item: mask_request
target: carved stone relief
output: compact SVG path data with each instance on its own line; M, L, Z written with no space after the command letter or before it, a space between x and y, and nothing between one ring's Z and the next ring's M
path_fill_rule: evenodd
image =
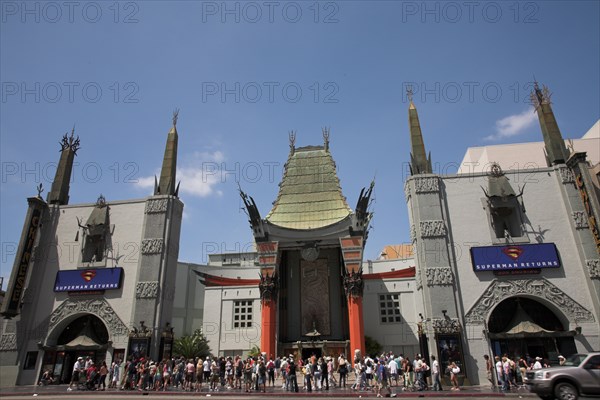
M327 263L327 259L318 259L313 262L301 260L301 295L302 335L311 332L315 329L322 335L326 336L330 334L329 277Z
M461 327L460 323L458 319L444 318L438 318L432 320L432 326L434 333L439 334L453 334L461 332Z
M13 351L17 350L17 338L15 333L10 333L6 334L2 334L0 337L0 351Z
M424 193L439 192L439 179L436 177L423 177L415 179L415 193Z
M167 206L168 204L167 199L151 199L146 202L146 206L145 211L146 214L157 213L163 213L167 211Z
M142 240L141 247L141 253L144 254L158 254L162 252L163 248L163 239L161 238L154 238L152 239L146 239Z
M427 286L443 285L454 285L454 278L451 267L436 267L434 268L426 268L425 273L426 271Z
M159 287L159 281L146 281L144 282L138 282L136 286L136 298L140 299L143 298L154 298L158 297Z
M81 299L69 298L62 303L58 308L54 310L50 316L49 322L48 331L52 331L57 324L64 319L72 315L80 313L90 313L100 318L106 324L111 335L127 335L129 332L128 328L118 316L105 299Z
M410 234L411 242L414 243L417 239L416 228L414 224L411 224L410 229Z
M588 228L588 224L587 217L586 213L583 211L574 211L572 214L576 229L584 229Z
M422 279L421 268L418 267L417 266L415 276L416 274L416 284L417 290L421 290L423 286Z
M574 183L574 176L573 172L570 168L566 167L560 167L558 170L561 177L561 180L563 184Z
M586 264L589 271L590 278L595 279L600 279L600 259L593 259L589 260L586 260Z
M558 308L572 321L585 322L594 322L595 318L589 310L582 306L553 284L545 279L525 279L521 280L499 281L494 280L465 316L466 323L482 323L486 321L491 310L502 301L507 298L520 295L535 296L548 300Z
M428 237L442 237L446 235L446 228L443 220L428 220L426 221L422 221L419 223L420 227L421 237L425 238Z
M410 198L410 182L411 181L407 180L404 185L405 200L408 202Z

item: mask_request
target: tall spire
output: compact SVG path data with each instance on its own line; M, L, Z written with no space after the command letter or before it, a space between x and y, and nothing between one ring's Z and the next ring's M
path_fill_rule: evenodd
M47 199L48 203L53 204L64 205L68 204L69 196L69 188L73 164L76 153L80 146L80 141L79 137L75 138L74 133L74 126L69 137L67 132L63 137L60 143L61 147L61 155L54 180L52 184L51 190L48 194Z
M545 150L548 166L564 163L568 158L569 153L567 150L558 126L552 109L550 100L551 94L545 84L541 90L537 81L534 81L534 90L530 94L531 102L535 108L540 124L545 145Z
M431 156L427 157L419 120L417 110L413 102L413 94L412 87L407 88L407 95L410 102L409 107L409 123L411 146L411 162L410 166L412 175L430 173L432 173Z
M176 127L179 111L177 108L173 114L172 127L168 134L163 161L160 177L160 179L157 184L155 178L155 184L154 195L171 195L178 196L179 185L175 186L176 180L177 151L178 143L178 136Z

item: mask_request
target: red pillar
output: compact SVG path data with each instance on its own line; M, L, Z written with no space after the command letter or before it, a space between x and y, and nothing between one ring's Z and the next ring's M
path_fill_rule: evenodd
M266 353L267 358L273 356L274 358L277 356L276 343L276 308L277 304L275 300L261 300L262 307L261 326L261 343L260 348L262 352Z
M362 297L354 297L350 296L348 299L349 325L350 343L350 353L349 357L352 363L354 362L354 350L359 349L362 355L365 356L364 323Z

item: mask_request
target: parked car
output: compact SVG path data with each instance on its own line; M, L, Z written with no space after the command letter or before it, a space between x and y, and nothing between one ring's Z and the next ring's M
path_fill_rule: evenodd
M589 354L576 354L569 357L562 366L527 371L525 382L531 392L535 393L543 399L575 400L582 396L596 396L600 397L600 352L593 352Z

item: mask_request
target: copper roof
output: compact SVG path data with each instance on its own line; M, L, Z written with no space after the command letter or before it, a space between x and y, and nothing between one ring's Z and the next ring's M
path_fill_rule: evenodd
M286 164L278 196L272 209L265 219L271 224L290 229L306 230L324 227L334 224L348 217L352 212L342 193L334 162L329 152L322 146L308 146L295 149L291 152Z

